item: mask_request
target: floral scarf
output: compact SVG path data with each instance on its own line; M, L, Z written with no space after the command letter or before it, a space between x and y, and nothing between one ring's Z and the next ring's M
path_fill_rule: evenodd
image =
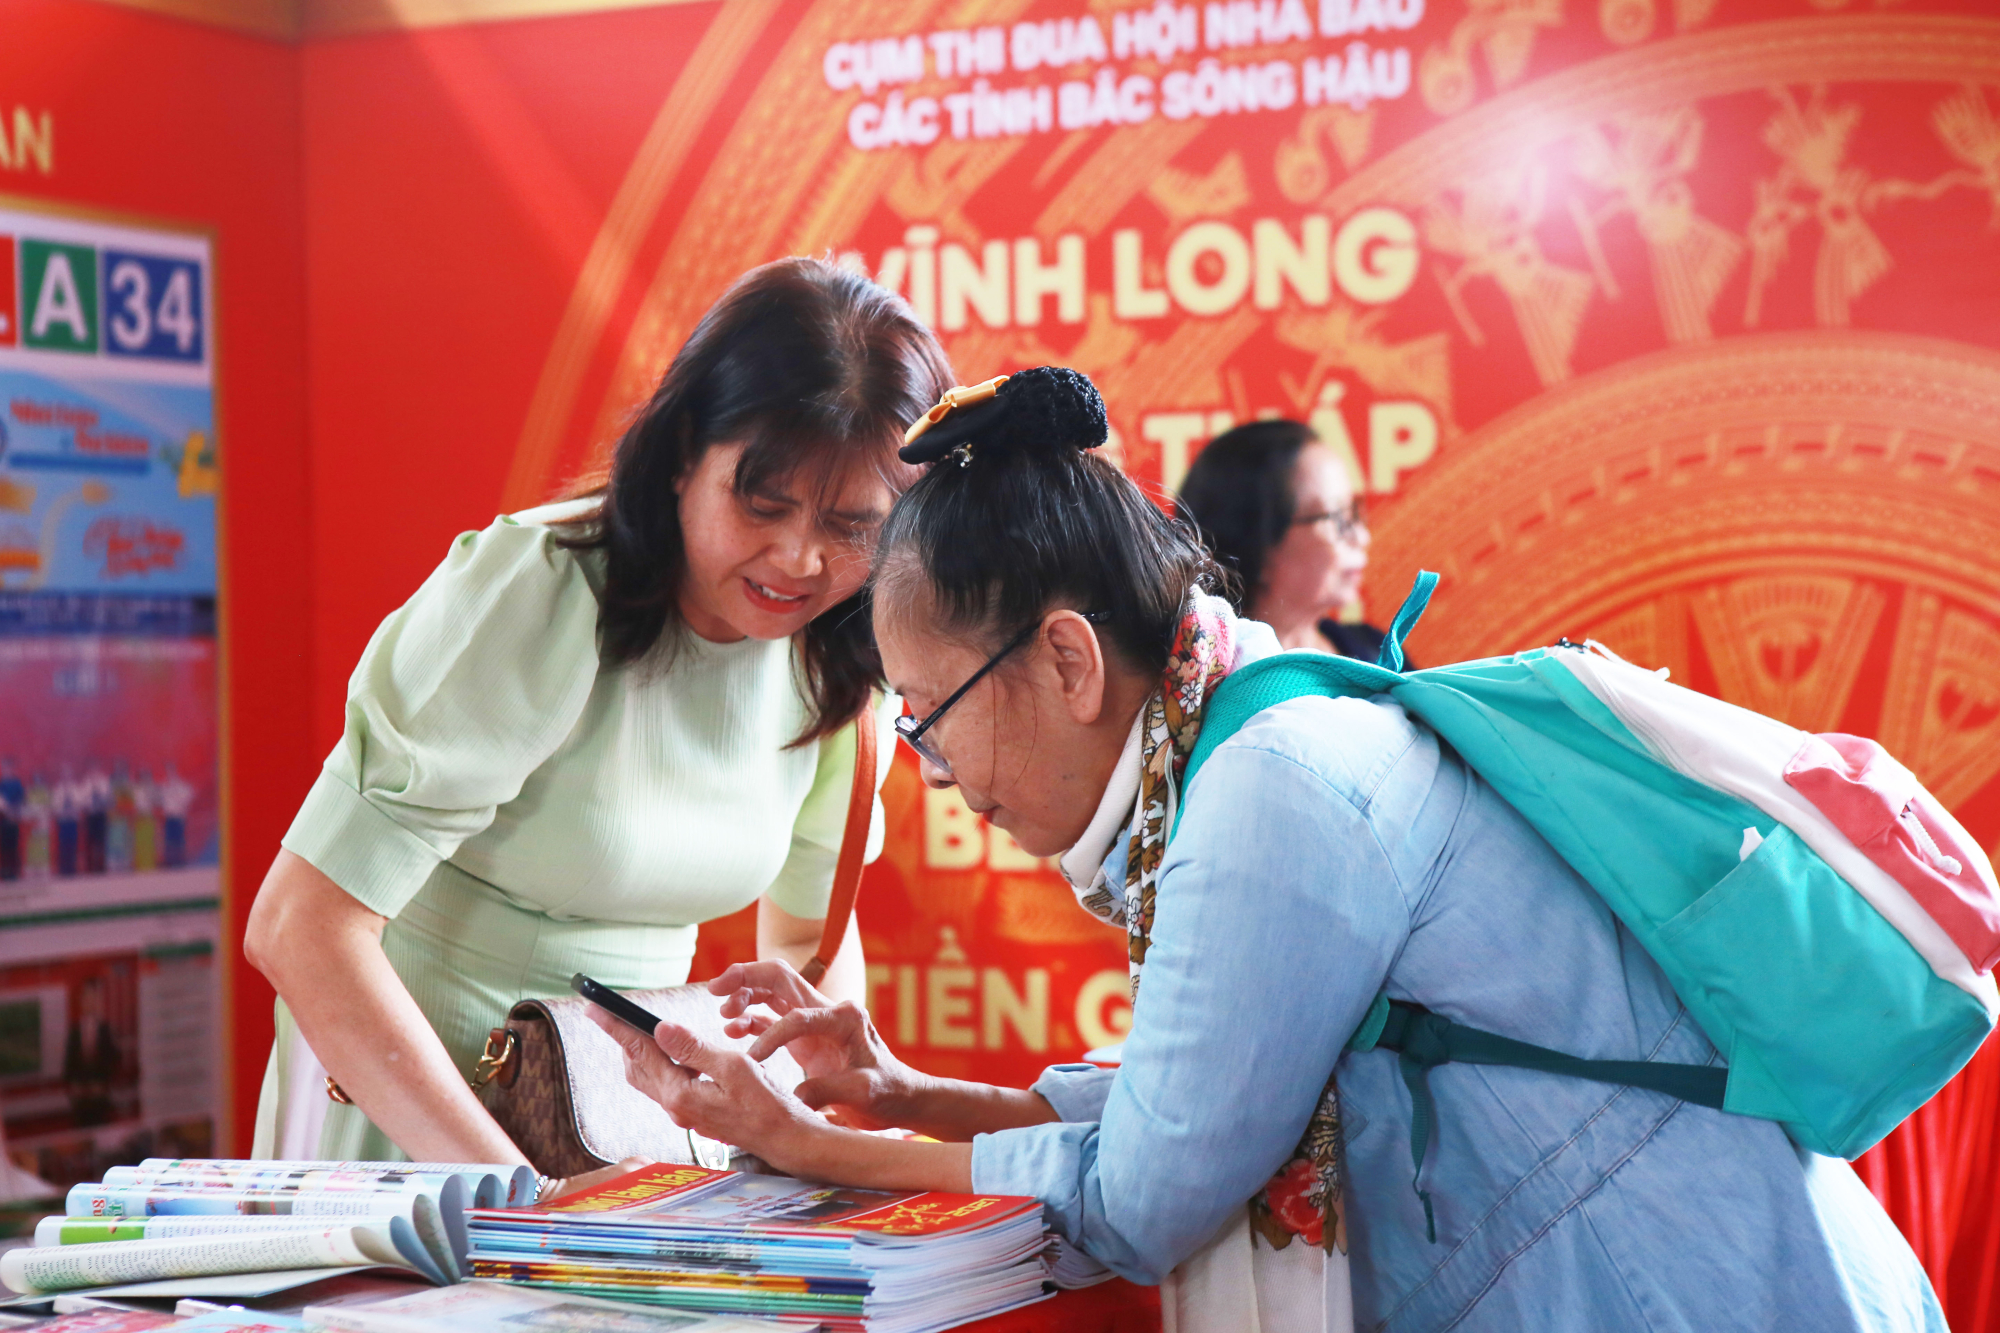
M1236 618L1226 602L1198 591L1191 592L1175 635L1160 691L1151 697L1141 715L1138 795L1130 825L1122 893L1114 891L1101 867L1087 886L1075 889L1080 904L1095 917L1126 929L1134 1005L1154 923L1159 871L1178 807L1180 785L1199 736L1209 694L1233 667L1240 638ZM1330 1075L1297 1149L1279 1173L1249 1203L1252 1230L1280 1250L1297 1235L1329 1252L1348 1249L1344 1213L1345 1167L1336 1084Z

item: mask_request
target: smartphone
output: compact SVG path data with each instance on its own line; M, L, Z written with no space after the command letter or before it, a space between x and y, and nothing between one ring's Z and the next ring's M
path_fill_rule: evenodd
M653 1036L660 1021L658 1017L621 994L584 974L578 973L571 977L571 988L583 997L649 1037Z

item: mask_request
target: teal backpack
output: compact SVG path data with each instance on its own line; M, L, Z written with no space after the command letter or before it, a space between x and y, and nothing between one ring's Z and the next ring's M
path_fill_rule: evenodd
M1297 651L1246 664L1216 687L1182 784L1187 792L1208 755L1259 712L1294 697L1387 695L1429 726L1591 885L1657 963L1728 1067L1585 1060L1463 1026L1414 1004L1378 997L1349 1049L1395 1049L1413 1101L1412 1157L1420 1175L1434 1117L1424 1073L1446 1061L1512 1065L1659 1091L1704 1106L1779 1121L1797 1143L1820 1154L1857 1158L1955 1076L1992 1030L1999 1005L1991 969L2000 951L2000 901L1985 854L1903 768L1871 741L1809 734L1673 685L1596 648L1570 645L1405 672L1402 643L1426 607L1438 577L1425 571L1390 626L1377 664ZM1857 760L1845 766L1822 760L1832 742Z

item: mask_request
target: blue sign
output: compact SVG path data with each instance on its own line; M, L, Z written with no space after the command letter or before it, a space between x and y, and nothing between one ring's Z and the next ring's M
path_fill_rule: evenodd
M103 310L102 350L109 355L200 363L203 359L204 316L200 267L196 261L108 249L102 251L101 295Z
M205 387L42 374L0 363L0 424L9 443L0 461L0 592L88 592L134 594L212 594L216 588L214 516L219 477L215 453L212 395Z

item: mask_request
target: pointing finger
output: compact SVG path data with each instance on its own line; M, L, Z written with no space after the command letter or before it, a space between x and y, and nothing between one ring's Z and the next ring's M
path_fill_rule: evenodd
M725 1034L733 1038L758 1035L769 1029L777 1020L767 1013L759 1013L731 1019L724 1024Z
M796 1009L778 1019L760 1034L747 1053L750 1059L761 1062L778 1049L799 1038L811 1036L843 1041L854 1032L853 1011L845 1008L815 1009Z
M706 984L711 994L724 995L740 987L743 968L743 963L733 963Z
M755 962L733 964L708 984L712 994L723 995L746 989L755 993L756 1001L766 1003L781 1011L796 1007L821 1007L831 1002L805 980L790 964L780 960L760 960Z
M753 1006L760 1004L768 1005L781 1012L800 1007L798 997L789 991L755 986L745 986L737 989L724 999L720 1009L726 1019L740 1016Z

